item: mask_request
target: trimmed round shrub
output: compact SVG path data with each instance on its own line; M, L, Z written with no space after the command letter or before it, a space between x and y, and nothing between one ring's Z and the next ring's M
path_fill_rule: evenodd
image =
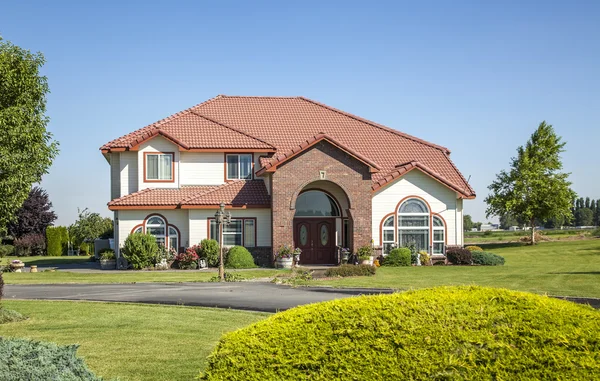
M152 265L158 251L158 244L156 243L156 239L153 235L146 233L134 233L129 235L125 241L122 252L124 257L134 269L140 269L148 267Z
M538 295L501 289L464 286L436 288L385 295L355 297L298 307L277 314L243 329L226 334L210 357L207 368L201 379L206 380L501 380L594 380L600 373L600 313L591 307Z
M396 248L391 250L389 254L386 256L384 261L382 265L385 266L395 267L402 266L411 266L411 250L407 248Z
M490 252L478 251L474 251L472 254L472 263L475 265L482 265L489 266L504 265L505 261L504 257Z
M449 262L455 265L470 265L472 262L472 252L466 249L460 248L448 248L446 251L446 256Z
M225 265L225 267L235 269L253 268L257 267L251 254L245 247L241 246L235 246L228 250Z
M52 343L13 338L0 338L0 360L0 378L4 381L39 380L74 381L102 381L91 372L82 359L76 356L78 345L62 346Z
M472 246L468 246L464 248L472 252L477 251L482 251L484 250L480 247L475 245L470 245Z
M205 239L201 241L200 246L201 247L199 255L201 259L205 259L207 263L207 266L212 267L217 267L219 264L219 244L216 240L212 239Z

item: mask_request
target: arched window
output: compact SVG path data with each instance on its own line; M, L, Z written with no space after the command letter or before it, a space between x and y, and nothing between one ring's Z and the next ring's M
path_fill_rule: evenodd
M384 221L382 225L382 235L383 253L388 254L394 246L396 246L395 242L394 221L394 216L388 216Z
M173 226L169 226L168 230L169 246L171 249L175 249L177 252L179 249L179 235L177 230Z
M315 190L312 190L301 193L296 200L296 208L295 217L325 217L340 216L340 210L335 200L325 192Z
M414 244L419 251L422 250L429 252L429 234L430 230L429 226L430 216L429 210L426 204L418 199L414 198L407 200L401 204L398 210L398 242L399 246L406 246Z
M145 225L146 229L146 233L154 235L158 244L166 245L166 237L167 227L165 221L161 217L157 216L152 216L147 220Z
M141 233L143 232L143 228L144 227L140 226L139 227L135 229L132 233Z
M432 254L445 254L445 227L442 219L437 216L433 216L432 220L433 222L433 247Z

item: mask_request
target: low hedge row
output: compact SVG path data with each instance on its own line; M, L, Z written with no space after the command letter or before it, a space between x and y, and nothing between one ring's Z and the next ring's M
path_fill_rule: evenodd
M334 267L326 270L325 275L327 277L338 277L361 276L373 276L376 272L376 267L369 265L362 265L364 264L356 265L345 264L337 267Z
M504 265L505 261L504 257L493 253L481 251L472 251L472 262L474 265L495 266L500 265Z
M20 381L25 380L40 381L44 380L67 381L102 381L92 373L82 359L76 356L77 345L59 346L53 343L42 342L24 339L10 338L0 338L0 380L5 381Z
M463 286L459 287L444 287L386 295L354 297L293 308L245 328L225 335L209 359L202 380L454 380L594 380L600 375L600 313L590 307L538 295L499 289Z

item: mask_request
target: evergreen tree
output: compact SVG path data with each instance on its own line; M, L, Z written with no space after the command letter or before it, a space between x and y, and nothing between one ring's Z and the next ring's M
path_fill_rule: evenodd
M587 197L585 199L585 208L591 209L590 206L591 206L590 203L590 199L591 198Z
M497 176L496 180L488 187L491 193L485 200L488 205L486 212L487 216L493 215L500 216L509 214L519 219L526 221L531 228L531 243L535 245L535 221L546 221L553 218L563 218L568 221L572 218L571 209L572 202L576 195L570 188L571 183L568 179L569 174L561 172L562 166L560 155L564 150L565 144L555 132L551 125L542 122L524 147L519 147L517 151L518 155L511 160L511 167L509 171L502 170Z

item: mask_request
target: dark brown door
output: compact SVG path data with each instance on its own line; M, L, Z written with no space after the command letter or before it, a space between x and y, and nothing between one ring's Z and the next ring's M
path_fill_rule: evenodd
M300 258L300 264L336 264L335 253L335 219L329 219L325 220L319 219L302 219L298 218L294 220L294 239L296 247L299 247L302 251Z

